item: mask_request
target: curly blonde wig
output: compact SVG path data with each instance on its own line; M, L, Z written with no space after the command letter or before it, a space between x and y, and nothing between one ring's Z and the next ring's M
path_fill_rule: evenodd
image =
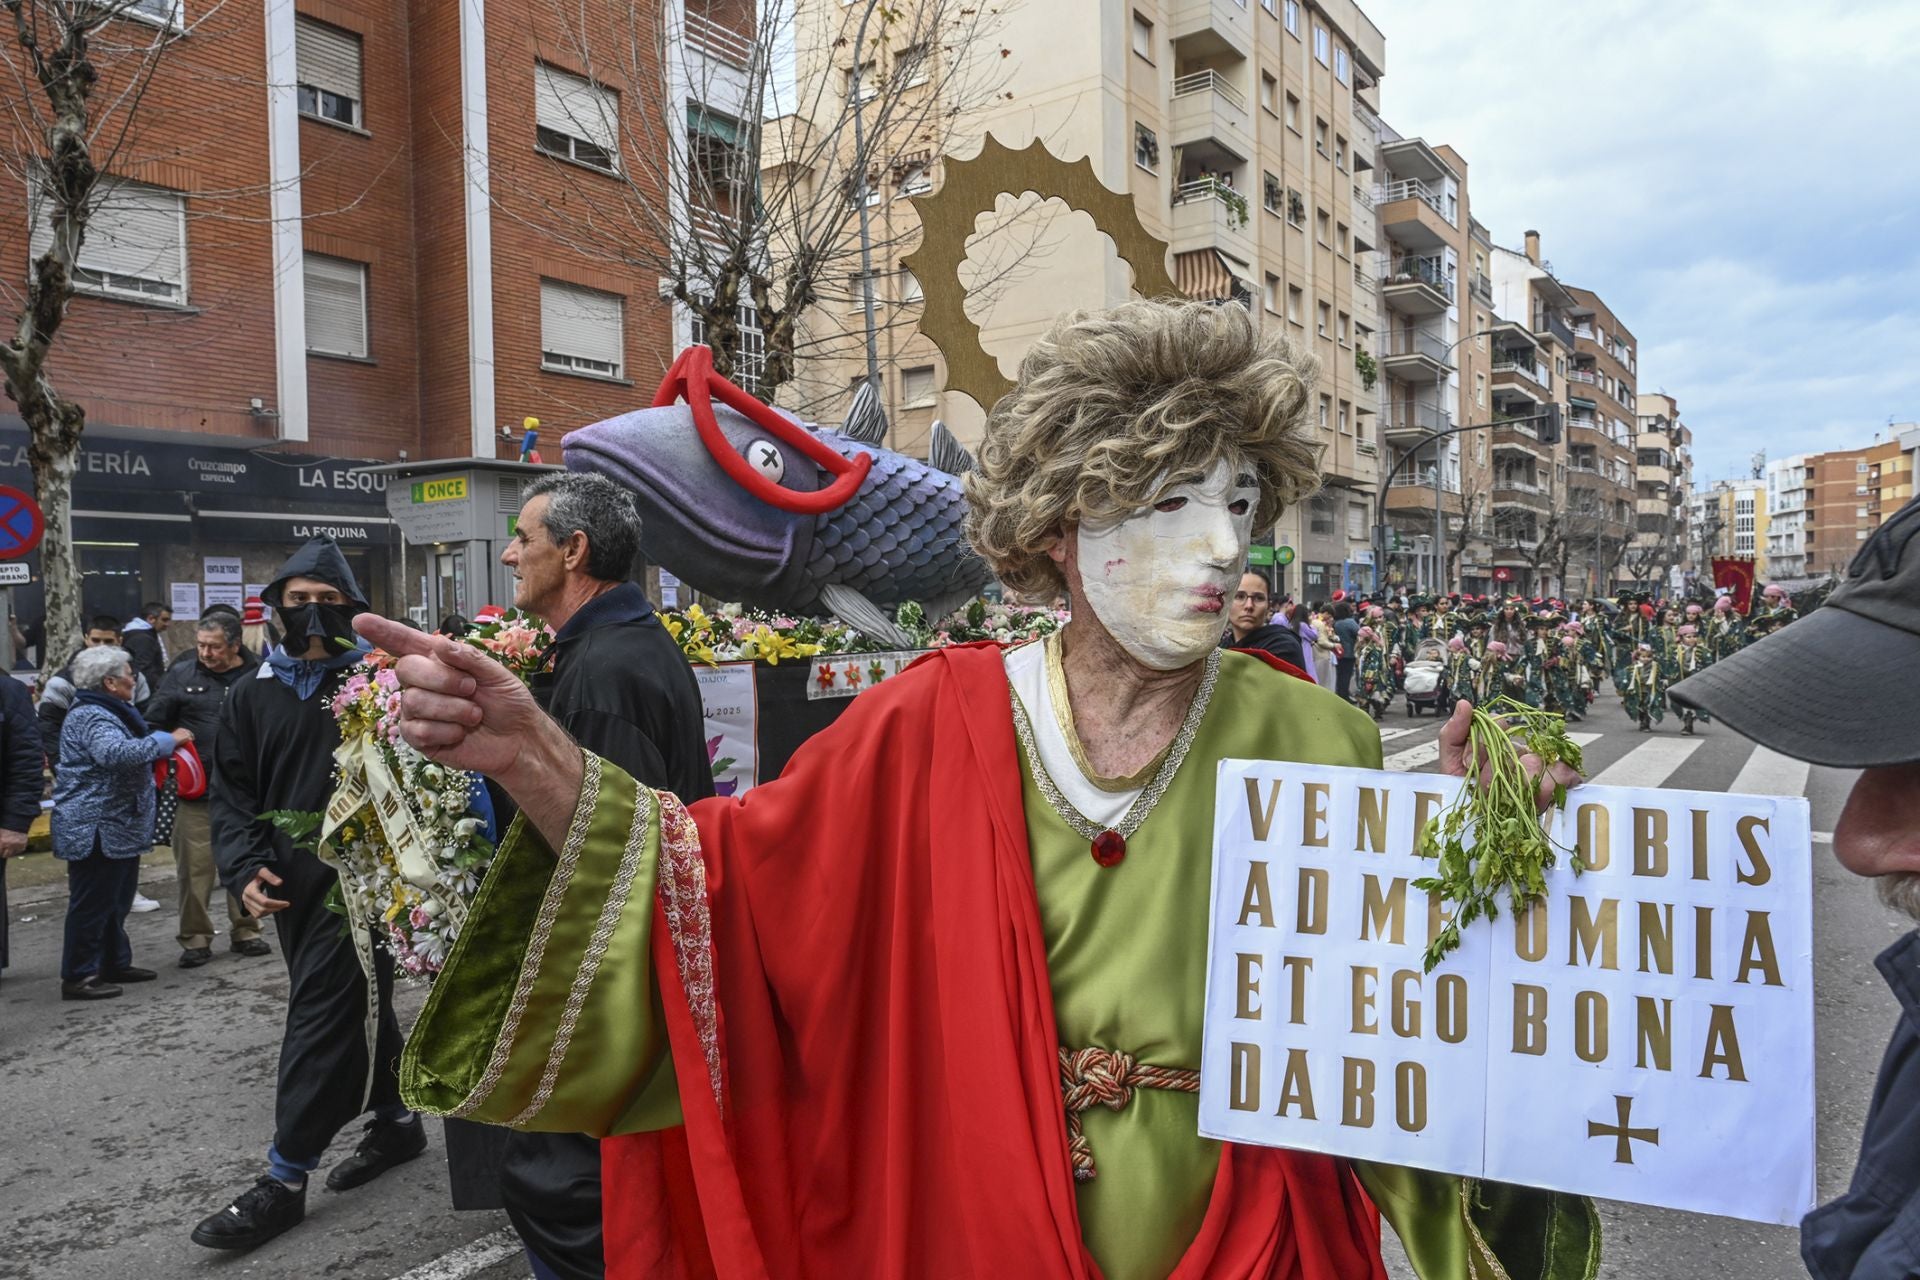
M1016 386L990 411L976 467L965 477L969 539L1010 593L1024 599L1050 600L1065 587L1058 567L1046 552L1082 521L1116 519L1155 503L1163 491L1222 460L1253 469L1260 493L1254 529L1268 529L1284 508L1301 501L1318 487L1320 450L1306 417L1319 363L1276 338L1263 337L1240 306L1141 299L1107 311L1070 313L1060 318L1024 357Z

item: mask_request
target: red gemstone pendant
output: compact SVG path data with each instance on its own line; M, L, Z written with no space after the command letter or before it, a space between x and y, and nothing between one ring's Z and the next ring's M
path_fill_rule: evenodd
M1121 862L1126 856L1126 839L1116 831L1109 829L1101 832L1092 840L1090 852L1094 861L1103 868L1110 868Z

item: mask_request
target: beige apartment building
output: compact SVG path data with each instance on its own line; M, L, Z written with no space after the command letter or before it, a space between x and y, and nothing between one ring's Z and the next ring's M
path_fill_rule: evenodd
M1804 540L1806 576L1843 576L1861 543L1914 496L1914 457L1902 448L1898 439L1887 439L1864 448L1811 455L1805 459L1805 487L1809 494Z
M1635 526L1623 563L1624 576L1637 587L1663 589L1676 587L1692 566L1687 501L1692 485L1691 432L1682 422L1674 397L1652 392L1643 399L1643 411L1637 417L1635 472Z
M1383 150L1403 157L1401 180L1431 179L1433 237L1400 240L1409 257L1463 255L1468 224L1463 191L1447 223L1441 170L1457 167L1453 187L1463 187L1465 165L1379 126L1377 87L1384 70L1384 39L1358 6L1338 0L1029 0L1005 9L993 38L1007 50L991 100L972 111L946 152L962 159L975 153L987 133L1016 150L1038 138L1061 161L1087 160L1107 188L1131 194L1145 229L1170 243L1168 271L1188 295L1250 308L1257 320L1317 357L1322 367L1316 410L1327 488L1314 502L1283 514L1272 541L1292 550L1292 564L1276 570L1284 589L1312 598L1375 585L1373 535L1382 462L1377 421L1395 381L1374 362L1377 339L1391 326L1414 352L1455 340L1436 316L1458 312L1457 299L1417 316L1382 309L1376 260L1386 258L1373 195ZM914 248L912 193L940 187L947 160L931 154L871 175L875 284L886 314L878 345L881 384L898 448L923 449L933 420L942 420L966 443L978 438L985 408L948 387L944 359L914 325L923 291L968 287L968 314L1008 378L1029 345L1063 310L1114 306L1129 295L1132 274L1084 213L1007 195L980 225L1011 224L971 254L959 281L915 280L898 262ZM866 371L862 343L847 340L863 319L852 287L808 316L801 368L781 402L828 418ZM840 111L854 56L850 29L863 7L836 0L799 0L803 26L823 48L800 50L798 98ZM1431 383L1445 380L1444 410L1457 414L1458 367L1436 363L1425 384L1404 380L1404 403L1432 406ZM1458 515L1460 478L1443 454L1450 515ZM904 51L867 49L879 71Z

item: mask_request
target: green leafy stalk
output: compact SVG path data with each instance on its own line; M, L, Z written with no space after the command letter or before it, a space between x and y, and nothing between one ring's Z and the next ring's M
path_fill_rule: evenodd
M269 823L286 835L295 849L311 852L316 851L324 814L318 811L274 810L261 813L256 817Z
M1504 887L1511 910L1523 912L1545 893L1545 872L1555 866L1560 853L1570 854L1575 873L1585 870L1576 852L1553 841L1545 816L1536 811L1538 784L1523 762L1523 755L1537 756L1544 771L1561 762L1578 771L1583 767L1580 747L1567 736L1564 716L1537 710L1509 698L1499 698L1484 707L1473 707L1467 757L1474 763L1455 801L1419 833L1415 852L1438 861L1437 875L1414 881L1415 889L1438 892L1454 913L1426 949L1423 962L1428 973L1461 944L1462 929L1483 916L1490 920L1499 916L1498 892ZM1566 787L1555 785L1554 807L1565 806Z

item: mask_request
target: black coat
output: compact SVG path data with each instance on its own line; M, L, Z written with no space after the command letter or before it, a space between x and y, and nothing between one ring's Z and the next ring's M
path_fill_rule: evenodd
M188 655L171 666L159 687L144 709L145 719L155 728L165 729L186 728L194 733L196 748L204 761L211 761L217 743L220 715L229 691L243 681L253 678L260 662L242 649L241 665L225 672L215 673L202 666L195 655Z
M332 874L311 852L295 851L287 837L257 815L274 810L324 811L332 791L333 754L341 739L328 702L346 677L346 669L330 673L313 696L304 701L264 666L258 666L230 689L222 706L211 754L210 815L215 856L222 882L237 898L261 866L269 866L283 876L308 862L331 878Z
M43 756L33 700L24 683L0 674L0 828L26 834L39 811L43 789ZM5 887L6 860L0 860L0 969L8 965L8 909Z
M1301 639L1291 627L1271 624L1254 629L1245 639L1236 640L1230 629L1222 643L1221 648L1251 650L1262 650L1305 671L1309 670Z
M159 634L148 625L135 629L125 630L121 645L128 653L134 670L145 677L150 687L157 688L166 673L167 666Z

